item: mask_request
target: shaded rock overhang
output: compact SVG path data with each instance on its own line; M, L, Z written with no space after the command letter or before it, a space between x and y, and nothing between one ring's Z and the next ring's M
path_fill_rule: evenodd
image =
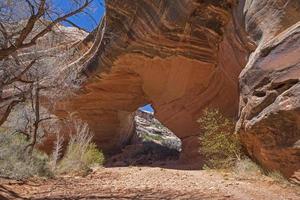
M240 24L239 20L233 20L233 12L239 15L236 5L233 1L217 1L176 0L150 1L146 0L126 1L117 1L111 0L106 2L106 26L104 36L101 44L92 58L79 74L78 79L84 80L80 94L70 101L64 103L64 110L76 110L83 119L88 121L96 135L96 140L107 150L115 149L125 143L132 132L132 113L139 107L150 102L156 111L156 117L182 139L192 146L198 145L196 140L195 144L190 144L199 133L199 128L196 122L200 116L202 109L208 106L219 108L225 115L237 117L239 96L238 89L238 76L246 62L250 44L242 31L236 33Z
M270 122L256 123L260 120L251 120L263 115L267 118L274 115L280 122L281 112L276 111L277 96L281 98L281 93L261 101L256 99L257 95L265 93L275 87L264 87L258 92L254 90L271 82L262 79L271 75L269 79L273 82L279 79L281 71L298 73L299 43L298 31L299 27L299 1L241 0L242 1L225 0L215 1L202 0L106 0L106 25L103 39L87 63L83 65L77 77L82 84L78 96L62 103L58 111L77 111L80 117L88 122L95 134L97 143L107 152L112 152L122 147L131 136L133 127L133 113L140 106L151 103L156 111L156 117L183 141L182 162L202 162L198 150L199 146L198 137L200 133L197 121L204 107L217 107L227 116L239 118L237 130L244 138L243 142L251 156L267 168L280 171L289 176L299 169L300 164L299 148L294 147L300 136L297 120L299 119L299 105L295 99L291 107L293 114L285 121L292 126L293 134L290 134ZM283 91L294 90L293 94L297 94L298 77L297 74L291 87L284 87ZM279 64L269 69L265 68L275 57ZM258 136L266 133L265 129L272 144L262 142L267 138ZM266 108L277 114L267 115ZM279 145L288 138L285 148ZM287 133L281 135L272 129ZM274 109L268 105L273 105Z

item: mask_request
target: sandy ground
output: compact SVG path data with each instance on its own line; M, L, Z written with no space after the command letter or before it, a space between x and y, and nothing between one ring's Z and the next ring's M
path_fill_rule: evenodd
M138 200L177 199L186 199L190 200L197 199L222 199L269 200L300 200L300 187L294 185L283 183L279 183L268 177L264 176L249 175L245 176L217 171L207 170L194 171L166 169L154 167L125 167L123 168L98 168L88 175L84 177L76 176L64 176L48 180L38 179L34 179L24 182L0 179L0 199L83 199L134 199Z

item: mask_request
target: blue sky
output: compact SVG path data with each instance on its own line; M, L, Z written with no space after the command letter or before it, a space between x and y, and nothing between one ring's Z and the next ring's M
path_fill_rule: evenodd
M70 18L69 18L72 22L85 29L89 31L91 31L96 27L104 13L105 9L104 4L104 0L94 0L94 1L91 6L91 9L87 11L95 20L94 22L91 18L91 17L86 14L79 14ZM69 0L52 0L54 4L55 7L60 9L64 11L65 12L72 10L71 5ZM139 109L145 110L150 112L154 112L153 107L149 104L142 107ZM63 25L67 25L69 24L65 24Z
M144 105L146 106L139 108L142 110L149 111L150 112L154 112L154 111L151 105L149 103L148 105Z
M69 18L72 22L85 29L89 31L91 31L96 27L104 13L105 8L104 4L104 0L94 0L91 5L89 9L85 11L89 14L81 13L76 15ZM54 5L54 7L59 9L65 12L65 13L69 11L75 9L70 6L72 5L70 0L51 0ZM63 24L68 26L70 24Z

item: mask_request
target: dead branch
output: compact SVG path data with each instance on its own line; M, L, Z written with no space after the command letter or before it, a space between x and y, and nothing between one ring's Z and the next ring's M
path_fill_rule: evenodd
M24 42L33 31L33 29L37 21L45 14L46 10L46 0L41 0L39 5L38 12L35 14L31 15L27 22L25 27L22 30L18 38L17 38L15 43L6 48L4 48L0 49L0 60L2 60L8 57L18 50L21 49L30 47L34 45L35 45L37 40L45 35L52 30L52 29L55 25L68 19L68 18L84 11L84 9L88 7L93 1L94 0L85 0L84 4L78 8L62 16L57 18L49 23L45 28L34 36L33 37L29 42L25 43ZM31 12L34 13L34 7ZM32 4L29 6L32 7Z
M9 115L15 106L22 102L25 102L26 99L24 95L19 99L13 100L11 101L2 115L0 119L0 126L6 121Z

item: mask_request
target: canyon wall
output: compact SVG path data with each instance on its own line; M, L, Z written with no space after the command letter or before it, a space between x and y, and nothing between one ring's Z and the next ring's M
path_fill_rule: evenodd
M250 156L267 169L281 172L287 176L299 176L300 172L300 84L299 80L300 76L300 2L296 0L288 1L257 1L248 1L244 8L246 30L256 43L258 47L251 55L247 64L243 70L240 76L241 95L240 102L240 114L237 129Z
M61 110L69 110L76 111L80 117L88 122L95 134L95 141L107 152L116 151L124 145L132 134L132 114L138 107L151 103L155 110L156 117L182 140L183 144L182 162L186 163L191 162L199 168L201 161L198 137L200 133L197 121L201 115L202 109L209 106L219 108L226 116L237 117L239 96L238 89L238 77L246 61L250 44L244 37L243 32L236 33L239 20L233 20L232 13L232 8L235 4L226 0L218 2L186 0L169 0L157 1L141 0L129 1L111 0L106 2L106 27L102 43L97 53L87 66L81 71L79 79L86 79L78 95L62 105Z
M263 165L266 169L278 170L290 177L299 169L300 164L299 145L300 134L299 83L299 37L300 3L296 0L244 0L238 1L227 0L106 0L106 25L102 41L95 53L81 68L76 77L81 87L71 99L61 103L57 109L58 113L77 112L82 119L88 122L95 135L96 142L106 153L114 153L127 143L133 132L133 114L137 108L146 104L152 104L157 118L183 141L183 150L180 161L194 168L201 167L198 136L201 132L197 121L205 107L219 108L224 115L238 119L237 130L250 156Z

